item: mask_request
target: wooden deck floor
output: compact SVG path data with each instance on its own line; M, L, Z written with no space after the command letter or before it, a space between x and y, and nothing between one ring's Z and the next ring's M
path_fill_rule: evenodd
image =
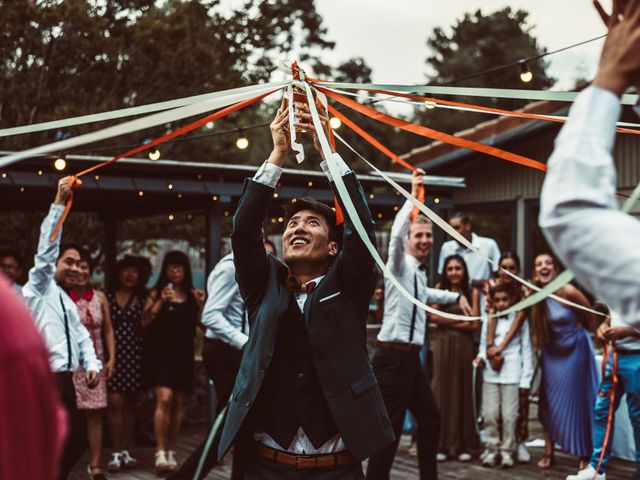
M530 449L533 459L532 464L524 465L518 465L510 470L490 469L481 466L477 460L467 463L463 463L456 461L449 461L439 464L439 479L486 479L509 480L552 479L564 479L566 475L576 472L577 460L561 453L556 453L556 465L548 471L541 471L534 465L543 452L539 449ZM153 480L158 479L153 469L153 447L137 447L133 452L140 461L140 468L107 475L109 479L118 480ZM390 480L415 480L419 478L416 458L409 455L409 437L404 436L399 447ZM182 434L178 449L178 459L184 459L199 443L204 435L204 429L195 427L189 427ZM607 470L607 478L613 480L629 479L634 471L634 463L616 459L612 459ZM231 463L230 458L226 458L224 464L215 468L208 476L206 480L220 480L229 478L230 468ZM85 480L89 477L86 473L87 461L85 456L77 465L69 480Z

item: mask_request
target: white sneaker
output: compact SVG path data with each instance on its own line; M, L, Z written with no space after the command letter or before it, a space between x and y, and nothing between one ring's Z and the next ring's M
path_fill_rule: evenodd
M136 458L132 457L128 451L129 450L124 450L120 452L123 466L127 468L133 468L137 466L138 462Z
M178 465L176 458L176 452L174 451L167 451L167 462L168 470L172 471L177 469Z
M598 474L595 469L592 465L588 465L587 467L581 470L575 475L570 475L566 477L566 480L606 480L606 473Z
M482 465L488 467L495 467L497 464L497 454L494 452L489 452L484 458L482 461Z
M508 452L502 452L501 455L501 465L499 465L503 468L511 468L514 466L514 462L512 454Z
M166 452L162 450L160 450L155 453L155 466L156 470L160 473L162 473L168 470L168 464Z
M112 452L112 456L110 461L107 464L107 470L110 472L118 472L122 467L122 463L121 456L120 452Z
M491 451L487 448L485 448L482 452L479 457L479 460L482 462L490 452Z
M460 462L469 462L472 458L472 457L469 453L466 452L459 454L458 457L457 457Z
M521 443L517 445L516 456L516 458L517 462L522 463L528 463L532 460L530 454L527 449L525 443Z
M443 453L437 453L437 457L436 458L438 462L443 462L447 460L447 455Z

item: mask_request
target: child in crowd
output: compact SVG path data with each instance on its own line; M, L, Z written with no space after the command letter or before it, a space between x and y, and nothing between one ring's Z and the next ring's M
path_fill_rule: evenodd
M497 465L499 457L503 468L511 468L514 464L514 455L516 448L516 423L518 415L519 389L529 390L533 374L533 357L528 325L525 321L512 340L499 355L495 355L490 359L487 354L488 347L502 344L504 338L511 329L515 321L516 313L496 317L494 345L487 345L487 334L488 322L483 323L479 353L474 362L477 366L483 366L488 363L483 373L483 403L482 410L488 442L488 452L483 459L483 465L493 467ZM507 309L516 302L512 287L506 284L497 284L490 289L490 296L494 311L498 313ZM502 437L501 439L498 423L502 416Z

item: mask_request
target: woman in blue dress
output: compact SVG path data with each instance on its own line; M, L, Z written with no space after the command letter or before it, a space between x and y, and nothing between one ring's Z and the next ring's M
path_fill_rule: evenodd
M592 428L593 410L597 392L597 370L591 338L583 325L591 320L589 313L576 310L550 297L532 307L530 322L533 346L541 352L540 362L542 376L540 389L539 418L544 430L546 443L544 455L538 463L539 468L548 468L553 464L554 443L560 444L565 451L580 458L580 469L585 465L592 451ZM536 256L534 266L534 282L542 287L555 279L558 274L558 265L552 255L544 253ZM557 296L584 306L591 306L583 293L573 285L567 285L556 292Z

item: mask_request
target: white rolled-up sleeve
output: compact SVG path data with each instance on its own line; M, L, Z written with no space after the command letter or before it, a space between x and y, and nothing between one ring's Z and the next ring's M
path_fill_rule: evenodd
M619 312L625 322L635 327L640 326L640 251L637 247L637 240L640 236L640 221L618 210L615 197L616 185L616 173L612 156L616 124L621 110L618 98L610 92L596 87L590 87L579 95L572 108L567 122L556 140L555 149L548 163L548 170L542 191L539 223L549 243L560 259L575 275L577 280L597 297Z

